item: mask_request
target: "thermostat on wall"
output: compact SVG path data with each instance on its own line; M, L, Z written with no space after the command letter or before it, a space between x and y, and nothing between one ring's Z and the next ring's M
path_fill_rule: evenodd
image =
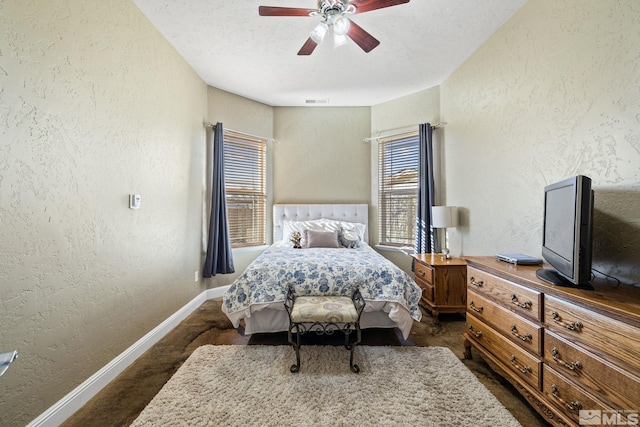
M139 209L141 201L141 196L138 194L130 194L129 197L129 208L132 209Z

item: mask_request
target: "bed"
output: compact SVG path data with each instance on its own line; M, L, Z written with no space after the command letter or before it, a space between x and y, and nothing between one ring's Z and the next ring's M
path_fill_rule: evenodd
M293 286L297 295L350 295L354 287L358 287L367 303L360 322L361 328L398 328L406 339L409 334L414 321L420 321L422 314L418 305L422 290L408 274L368 246L368 206L364 204L327 204L281 205L273 207L273 244L252 262L248 267L230 286L224 295L222 309L237 329L244 320L245 334L287 331L289 322L283 303L289 286ZM296 249L291 241L291 234L295 231L301 231L304 249ZM340 244L336 247L328 247L336 236ZM332 233L330 244L319 243Z

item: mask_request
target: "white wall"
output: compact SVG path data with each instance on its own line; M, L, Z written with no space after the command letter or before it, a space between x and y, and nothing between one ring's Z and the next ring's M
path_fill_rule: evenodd
M25 425L202 291L202 283L194 283L194 272L200 268L204 130L202 124L206 116L206 86L130 1L61 0L54 2L0 1L0 288L0 351L17 349L21 355L0 380L0 426ZM141 209L128 210L128 193L142 194Z
M630 282L640 280L640 169L640 4L635 0L612 1L592 0L530 0L441 86L442 119L448 123L445 129L446 201L450 204L463 207L461 226L452 231L451 247L454 254L491 255L500 251L540 254L544 185L581 173L592 178L595 191L595 240L594 267Z

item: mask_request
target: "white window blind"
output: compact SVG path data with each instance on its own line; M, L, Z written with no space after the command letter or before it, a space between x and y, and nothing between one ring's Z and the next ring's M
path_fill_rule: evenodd
M224 130L225 182L227 211L232 247L240 247L264 245L266 241L265 228L266 180L266 140L232 131Z
M379 218L380 244L394 246L413 246L415 241L416 225L416 212L418 189L419 140L417 132L382 139L379 143Z

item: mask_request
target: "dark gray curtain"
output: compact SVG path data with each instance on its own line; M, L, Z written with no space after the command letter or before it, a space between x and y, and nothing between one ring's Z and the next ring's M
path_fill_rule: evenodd
M432 219L431 208L434 204L434 190L433 157L432 130L431 124L427 123L419 125L419 172L418 195L416 213L416 232L415 253L432 253L438 245L437 234L432 231Z
M219 274L234 273L234 269L227 215L224 173L224 136L222 123L217 123L209 134L208 139L210 150L213 154L212 161L211 200L211 210L207 250L203 272L203 277L210 277Z

